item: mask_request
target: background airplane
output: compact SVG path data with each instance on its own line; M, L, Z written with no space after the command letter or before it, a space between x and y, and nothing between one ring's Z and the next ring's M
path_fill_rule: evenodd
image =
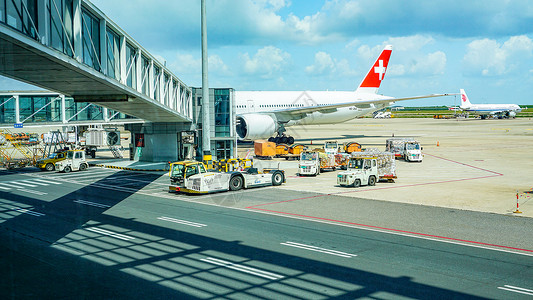
M514 118L518 112L521 112L521 108L516 104L472 104L463 88L460 90L461 100L461 104L459 108L464 112L471 114L480 115L482 120L490 116L495 116L501 118Z
M237 122L236 130L240 140L247 140L268 139L273 142L293 144L294 138L285 135L285 127L294 125L325 124L333 124L340 123L375 112L393 104L397 101L444 96L450 94L436 94L403 98L396 98L377 94L378 90L386 72L392 51L392 45L387 45L374 63L358 88L354 91L235 91Z

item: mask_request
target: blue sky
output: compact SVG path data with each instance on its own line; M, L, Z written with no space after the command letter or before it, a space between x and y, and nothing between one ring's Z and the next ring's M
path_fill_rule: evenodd
M240 90L354 90L382 48L388 44L393 44L393 52L386 77L379 92L389 96L401 97L448 92L455 93L464 88L473 103L506 103L533 104L533 7L530 0L335 0L330 1L242 0L207 0L209 60L209 82L211 87L231 87ZM113 0L92 0L94 4L160 60L164 60L174 73L190 86L201 86L200 37L200 0ZM430 105L453 105L456 100L452 97L402 102L404 106ZM0 90L14 89L27 86L0 77Z

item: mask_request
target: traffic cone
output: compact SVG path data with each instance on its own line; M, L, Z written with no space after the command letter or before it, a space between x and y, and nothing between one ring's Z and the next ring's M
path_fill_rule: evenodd
M439 141L437 141L437 147L439 147Z

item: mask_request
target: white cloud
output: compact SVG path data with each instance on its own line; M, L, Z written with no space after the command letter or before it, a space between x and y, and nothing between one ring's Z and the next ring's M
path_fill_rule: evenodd
M305 70L306 73L312 75L320 75L327 74L331 73L335 71L335 63L334 61L329 54L321 51L315 54L314 63L314 64L306 67Z
M467 52L463 59L465 71L466 74L480 74L484 76L504 75L514 71L522 72L526 69L520 69L525 64L527 59L533 57L533 40L526 36L521 36L515 36L511 37L501 45L496 40L488 39L475 40L467 45Z
M283 71L289 63L291 56L287 53L278 48L272 46L268 46L258 50L255 55L251 59L248 53L243 54L241 58L244 62L244 72L251 75L258 75L264 78L271 78L275 75Z
M409 73L413 74L422 75L439 75L444 73L446 66L446 54L440 50L436 52L427 54L426 56L421 57L413 62L409 69Z

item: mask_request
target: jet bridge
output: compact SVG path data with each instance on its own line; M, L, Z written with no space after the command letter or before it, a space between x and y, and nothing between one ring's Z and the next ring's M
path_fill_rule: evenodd
M118 26L89 1L79 0L64 1L60 0L41 1L33 0L2 0L5 4L0 6L0 74L5 76L72 97L78 102L89 102L152 122L192 122L192 90Z

